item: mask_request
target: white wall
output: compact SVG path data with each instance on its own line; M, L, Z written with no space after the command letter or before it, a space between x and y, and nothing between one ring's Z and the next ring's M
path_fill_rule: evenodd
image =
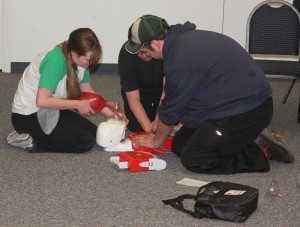
M188 20L195 23L198 28L222 32L222 24L223 0L189 0L185 1L163 0L73 0L1 0L2 8L0 8L1 15L5 11L4 17L6 23L5 28L1 27L1 38L5 40L2 42L1 49L4 48L6 53L2 60L1 64L3 71L10 72L10 62L29 62L42 50L47 49L67 39L70 32L75 29L81 27L89 27L95 31L103 47L103 56L102 63L117 63L118 54L121 46L127 39L128 28L138 17L144 14L152 14L163 17L167 20L169 24L182 23Z
M0 69L2 69L1 65L2 67L4 63L4 54L5 56L4 48L5 44L4 46L4 33L5 21L4 23L5 16L4 11L5 7L4 4L4 0L0 0Z
M10 66L11 62L29 62L41 51L49 48L67 39L70 32L79 27L89 27L93 29L97 35L102 45L103 51L103 56L102 63L117 63L118 54L121 46L126 40L129 26L133 23L136 18L144 14L152 14L163 17L167 20L169 24L183 23L188 20L196 24L199 29L210 30L226 34L245 46L246 34L246 25L249 14L254 7L265 0L187 0L183 1L167 0L58 0L0 0L0 68L5 72L10 72ZM291 3L293 0L286 0Z

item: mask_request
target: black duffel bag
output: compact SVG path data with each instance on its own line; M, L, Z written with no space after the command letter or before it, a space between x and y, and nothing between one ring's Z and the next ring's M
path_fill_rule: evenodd
M215 181L200 187L196 195L192 195L188 194L180 196L176 198L167 200L163 200L163 204L170 205L179 210L189 214L196 218L200 219L205 218L217 219L236 222L245 222L248 217L256 210L258 202L258 197L259 193L258 189L245 185L235 183L227 182ZM189 210L183 207L183 201L186 199L193 199L196 201L194 207L194 211Z

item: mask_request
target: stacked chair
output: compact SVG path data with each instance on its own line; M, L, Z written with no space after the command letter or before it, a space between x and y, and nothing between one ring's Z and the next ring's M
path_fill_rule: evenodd
M265 73L267 78L275 78L291 80L291 82L287 89L282 101L285 104L295 83L300 77L299 44L300 42L300 15L296 7L286 1L278 0L267 0L257 5L251 12L248 18L247 24L246 49L255 60ZM300 95L299 100L297 116L297 122L300 123Z

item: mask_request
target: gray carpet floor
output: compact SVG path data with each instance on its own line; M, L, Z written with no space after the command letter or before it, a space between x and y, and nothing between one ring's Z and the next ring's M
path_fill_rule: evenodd
M300 189L296 187L297 180L300 176L300 155L299 151L300 125L296 123L300 83L297 82L286 104L282 104L281 100L288 85L289 81L277 80L270 81L274 91L274 103L275 109L273 121L270 127L282 133L287 138L287 143L296 158L294 164L283 164L271 160L271 171L267 173L248 173L229 175L206 175L192 173L186 170L181 164L179 158L172 154L159 156L167 162L167 169L160 171L152 171L132 173L127 170L120 170L109 162L109 158L117 153L106 152L97 144L90 152L83 154L30 154L18 148L7 145L6 140L7 135L13 130L10 120L11 104L21 74L12 74L0 73L0 89L1 93L0 106L1 110L0 117L1 126L0 135L0 226L10 227L19 226L252 226L300 226ZM176 197L183 194L195 194L198 188L175 184L184 177L208 182L215 181L227 181L249 185L258 188L260 193L257 209L244 224L206 219L199 220L163 204L162 200ZM111 101L121 101L119 75L91 75L95 90ZM283 197L268 198L264 196L273 180L278 182ZM97 125L104 119L100 114L88 118ZM192 201L186 203L187 209L193 209Z

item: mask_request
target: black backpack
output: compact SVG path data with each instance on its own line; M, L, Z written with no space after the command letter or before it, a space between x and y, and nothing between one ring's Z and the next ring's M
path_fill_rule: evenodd
M163 200L163 204L170 205L179 210L189 214L196 218L200 219L205 218L217 219L236 222L243 222L256 210L258 202L258 196L259 194L258 189L245 185L227 182L215 181L200 187L196 195L185 194L176 198L167 200ZM194 207L194 211L188 210L184 208L183 203L184 199L193 199L196 201Z

